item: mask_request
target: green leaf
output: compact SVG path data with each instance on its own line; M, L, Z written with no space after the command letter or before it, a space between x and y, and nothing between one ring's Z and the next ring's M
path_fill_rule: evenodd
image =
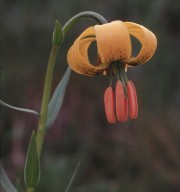
M76 175L80 165L80 163L78 163L72 176L66 189L65 192L68 192Z
M61 108L65 93L68 82L70 77L71 71L72 70L68 67L60 82L58 84L53 94L48 106L48 114L47 118L46 129L50 128L50 127L53 123L56 118L58 113L60 109Z
M8 177L8 176L2 166L1 164L0 169L0 183L5 192L17 192L16 188L14 186L11 182L9 178Z
M30 113L35 115L39 115L39 113L33 110L29 109L21 108L10 105L6 103L1 100L0 99L0 104L9 108L19 111Z
M57 19L55 22L55 25L53 35L52 41L53 45L58 46L60 46L64 38L64 35L61 24L60 23Z
M26 160L24 171L24 178L26 186L30 188L36 188L34 187L38 184L40 177L40 167L39 160L38 156L36 142L35 133L33 130L32 134L28 149Z

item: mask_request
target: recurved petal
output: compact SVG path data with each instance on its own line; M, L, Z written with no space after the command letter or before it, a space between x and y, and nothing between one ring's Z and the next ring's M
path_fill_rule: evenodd
M113 22L101 25L96 25L95 27L95 31L97 44L98 52L103 63L115 61L124 59L125 58L129 58L131 54L131 42L129 33L126 26L125 25L122 21L113 21Z
M109 65L109 63L101 63L100 65L96 66L92 65L89 60L88 55L88 49L90 45L94 40L95 42L95 36L94 27L89 27L91 28L86 29L75 41L73 45L71 47L68 52L67 59L68 63L72 70L76 71L78 73L91 76L95 75L104 71Z
M128 64L129 65L133 65L131 66L142 64L146 62L153 56L155 51L157 47L157 40L155 35L149 30L143 26L132 22L124 22L130 35L131 35L138 39L142 46L141 45L141 49L139 53L136 57L132 57L128 59L124 59L123 62Z

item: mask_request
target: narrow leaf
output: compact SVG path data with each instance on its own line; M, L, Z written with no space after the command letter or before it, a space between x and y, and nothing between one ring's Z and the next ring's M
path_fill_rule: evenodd
M29 109L16 107L8 104L4 102L1 100L0 99L0 104L7 107L15 110L24 112L31 113L35 115L39 115L39 113L33 110Z
M69 192L67 191L69 190L76 175L80 165L80 163L78 163L72 176L66 189L65 192Z
M1 185L5 192L17 192L16 188L14 186L11 182L9 178L8 177L8 176L2 166L1 164L0 169L0 181Z
M28 149L26 160L26 162L24 170L24 177L25 183L27 187L33 188L38 184L40 176L40 169L39 160L38 156L36 142L35 137L35 133L33 130L32 134Z
M58 46L60 46L64 38L64 33L63 35L62 27L59 21L57 19L55 22L54 32L53 33L53 37L52 41L53 45Z
M68 67L63 77L57 86L55 90L49 103L48 110L48 114L46 126L47 129L51 126L56 118L58 113L60 109L61 108L65 93L68 82L70 77L71 71L72 70Z

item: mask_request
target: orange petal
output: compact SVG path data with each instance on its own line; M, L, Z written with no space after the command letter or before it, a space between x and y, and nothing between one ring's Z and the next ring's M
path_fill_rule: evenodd
M90 27L84 31L75 41L73 45L71 47L68 52L67 59L68 63L72 70L76 71L78 73L91 76L96 75L104 71L109 65L109 63L101 63L100 65L96 66L92 65L89 61L88 54L88 49L91 43L96 40L95 38L95 34L94 27Z
M115 94L116 100L116 116L118 121L122 121L124 117L124 90L122 82L119 80L118 80L116 84L116 90Z
M114 61L121 60L125 58L129 58L131 54L131 42L130 38L129 33L126 26L125 25L122 21L113 21L113 22L101 25L96 25L95 27L95 31L97 44L98 52L103 63L108 63Z
M134 85L132 81L128 81L127 86L128 97L129 105L129 114L131 119L136 119L138 114L138 104L136 90Z
M128 97L125 97L124 100L124 114L123 121L126 122L128 118Z
M114 94L112 88L113 87L108 87L105 92L104 97L105 111L107 118L108 122L111 123L115 123L116 121L114 110Z
M124 22L130 35L131 35L138 39L142 46L140 51L139 53L136 57L132 57L128 59L124 59L123 62L128 64L129 65L135 65L142 64L146 62L153 56L155 51L157 47L157 41L156 37L151 31L144 27L138 24L130 22Z

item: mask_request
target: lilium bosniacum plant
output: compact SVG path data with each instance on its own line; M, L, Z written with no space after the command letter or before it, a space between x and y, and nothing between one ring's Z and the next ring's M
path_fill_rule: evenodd
M130 22L123 22L118 20L112 22L99 25L92 26L88 28L76 39L74 43L69 50L67 57L68 63L72 70L80 74L91 76L102 74L109 76L111 80L110 85L105 91L104 98L105 110L108 122L111 123L115 123L116 120L121 121L126 121L128 117L128 112L131 119L136 119L138 115L138 104L135 86L134 86L133 82L128 80L126 73L128 67L131 67L146 63L149 59L153 56L157 46L157 40L155 35L149 30L143 26L136 23ZM89 60L88 50L92 42L96 42L98 55L98 60L96 65L91 64ZM141 47L139 52L134 58L132 55L132 44L130 35L134 36L140 43ZM112 78L115 74L117 78L115 93L115 95L112 88Z

